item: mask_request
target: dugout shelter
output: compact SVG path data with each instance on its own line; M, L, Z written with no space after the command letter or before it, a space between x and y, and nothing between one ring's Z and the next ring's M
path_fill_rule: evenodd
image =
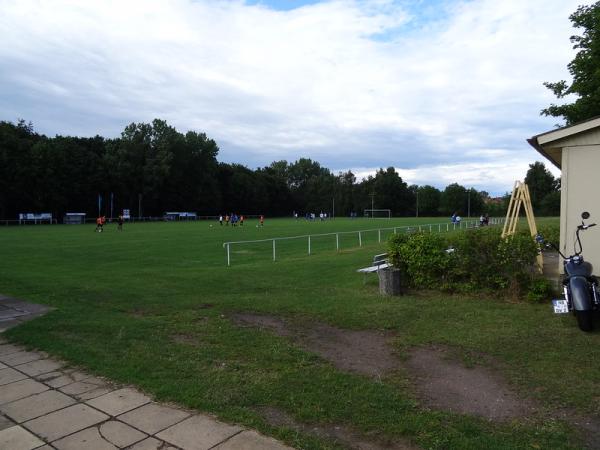
M86 213L66 213L64 217L63 218L63 223L66 224L84 224L86 220Z
M187 220L196 220L198 215L194 212L166 212L164 216L164 219L168 221Z
M53 223L52 213L19 213L19 224L24 224L31 223L35 224L48 223Z

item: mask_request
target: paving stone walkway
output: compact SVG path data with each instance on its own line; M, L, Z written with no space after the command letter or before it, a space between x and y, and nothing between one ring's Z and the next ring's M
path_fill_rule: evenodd
M0 332L2 332L9 328L16 326L26 321L31 320L44 314L52 309L44 305L31 303L5 296L0 293Z
M66 368L64 363L50 358L42 352L31 352L7 342L0 336L0 450L89 450L104 450L125 449L138 450L207 449L230 450L285 450L290 448L275 440L239 426L223 423L210 416L193 412L175 406L155 402L149 397L131 387L118 386L78 370Z

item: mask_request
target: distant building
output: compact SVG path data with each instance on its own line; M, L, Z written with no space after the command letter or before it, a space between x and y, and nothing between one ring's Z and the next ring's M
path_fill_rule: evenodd
M504 201L504 197L488 197L484 199L484 203L487 205L502 205L503 201Z

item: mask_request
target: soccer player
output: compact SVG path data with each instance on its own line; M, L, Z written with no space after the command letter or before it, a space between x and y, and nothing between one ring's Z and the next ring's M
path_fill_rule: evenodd
M259 222L261 227L264 226L264 216L262 215L260 215Z
M96 220L96 225L97 223L95 230L97 232L102 232L103 230L103 224L102 217L98 217Z

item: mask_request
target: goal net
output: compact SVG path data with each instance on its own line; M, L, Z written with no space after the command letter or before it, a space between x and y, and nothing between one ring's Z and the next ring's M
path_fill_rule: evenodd
M390 219L391 217L391 210L389 209L365 209L364 212L364 217L371 218L383 218Z

